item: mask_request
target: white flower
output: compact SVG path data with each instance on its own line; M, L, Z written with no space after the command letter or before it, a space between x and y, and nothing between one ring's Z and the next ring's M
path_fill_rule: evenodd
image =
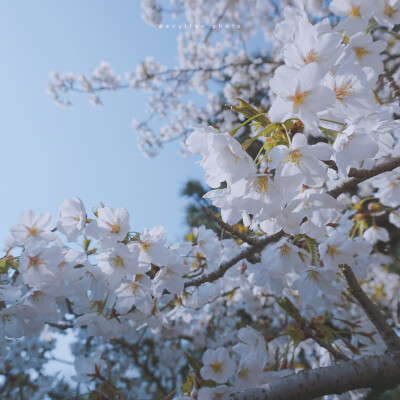
M51 281L58 272L58 265L64 261L64 257L59 247L43 247L37 246L35 247L30 247L23 252L20 260L19 271L22 275L24 283L36 289L44 289L49 281Z
M72 198L64 200L59 209L58 218L58 223L57 225L58 231L66 235L69 242L70 241L75 241L81 234L86 224L86 211L82 200L77 197Z
M50 230L51 228L52 218L51 214L47 213L41 214L37 216L34 214L32 210L26 210L20 214L20 224L15 226L11 228L11 232L15 240L23 243L26 248L32 245L41 241L47 242L55 240L55 236Z
M138 271L138 254L139 252L137 248L132 248L132 252L124 243L117 243L111 251L104 252L97 255L98 262L98 266L105 275L105 280L111 289L118 287L126 275L135 275Z
M378 189L376 196L383 205L391 207L397 207L400 203L400 168L396 168L395 170L384 173L377 177L371 182L373 186Z
M221 399L229 394L234 392L233 388L229 387L225 385L220 385L214 388L204 387L202 387L199 391L197 397L198 400L217 400Z
M344 45L341 44L343 37L341 33L329 33L319 34L317 26L313 25L309 21L301 20L295 35L293 43L286 44L283 50L283 55L287 66L299 70L306 65L311 63L315 63L321 66L322 70L326 71L333 66L344 52Z
M361 132L357 129L357 125L350 125L343 131L339 132L333 144L333 148L335 152L333 157L338 167L339 172L345 177L347 177L351 167L353 166L354 162L360 163L374 157L379 150L379 147L372 135Z
M101 360L102 351L99 349L88 358L81 356L75 358L74 365L77 375L71 377L73 380L79 382L88 382L93 380L101 374L103 374L106 367L106 362L103 360Z
M400 228L400 213L398 212L394 211L389 214L389 222L396 226L396 227Z
M204 365L200 370L201 376L205 379L213 380L214 382L221 383L227 382L232 375L234 374L235 370L235 363L229 356L228 350L224 347L220 347L215 350L210 349L206 350L202 357L202 361Z
M327 160L331 157L332 151L331 147L324 143L309 146L305 135L299 133L295 135L289 148L282 145L276 146L270 153L270 168L276 168L275 177L275 181L280 183L278 185L286 190L295 190L300 188L303 184L312 187L320 187L326 182L328 178L326 171L328 167L318 160Z
M293 289L297 289L302 302L308 304L312 304L319 296L320 291L329 297L337 299L340 294L340 290L332 284L337 277L336 273L329 269L310 266L303 271L293 285Z
M150 289L151 283L150 278L146 275L141 274L137 274L131 282L124 282L116 289L117 299L115 308L119 312L123 314L129 312L134 305L138 309L145 314L147 314L151 311L152 305L152 298L150 293Z
M282 122L290 118L297 117L308 127L315 127L319 121L318 112L323 111L334 103L335 97L333 90L321 85L320 82L324 74L319 65L315 63L310 63L304 67L298 72L285 66L279 67L270 82L270 86L273 92L277 94L277 98L273 100L269 113L270 118L272 122Z
M152 263L158 266L162 266L165 262L169 255L168 249L165 247L166 245L165 229L161 226L156 226L150 230L146 228L143 231L140 236L140 241L135 241L128 243L128 247L132 249L136 247L139 251L139 255L138 259L139 263L139 272L144 273L150 270Z
M126 236L130 229L129 222L129 216L128 211L124 208L119 208L114 210L110 207L107 206L99 208L98 212L98 218L94 219L86 228L86 233L90 236L98 240L98 248L100 251L109 249L119 241L122 241Z
M19 338L27 334L28 329L27 319L33 319L37 316L36 312L34 308L28 305L13 305L6 308L0 310L0 334L4 337Z
M239 343L232 348L233 351L240 355L241 359L241 363L245 359L250 357L253 363L257 363L257 368L263 369L267 361L267 345L265 340L261 333L257 331L249 326L244 327L246 328L241 328L238 333L238 337L242 343Z
M325 80L325 84L335 92L336 100L334 106L329 109L336 119L353 121L357 117L362 116L377 109L378 107L372 92L374 81L368 81L367 76L363 70L354 68L355 61L355 55L351 55L340 67L337 72L328 74Z
M400 24L400 0L375 0L376 6L374 12L374 16L377 22L381 25L388 27L389 29L393 29L394 25Z
M183 275L188 272L188 267L184 265L176 258L170 256L165 262L164 266L157 273L155 277L152 282L153 290L155 296L159 298L162 294L164 289L168 290L171 294L182 294L184 287L184 282Z
M251 388L257 387L263 383L263 369L264 365L260 362L260 358L253 354L241 360L235 378L235 389L239 391Z
M341 21L336 28L339 31L345 30L348 35L353 35L360 31L364 31L367 29L369 20L371 16L372 10L372 0L333 0L330 5L330 10L335 14L342 17L348 17Z
M189 151L193 153L202 155L202 160L197 163L205 170L206 174L205 180L208 185L214 188L219 187L221 183L225 181L229 184L238 179L249 174L255 174L257 170L256 166L251 158L242 148L238 141L227 133L220 133L211 127L194 126L195 130L189 137L186 142Z
M373 41L373 37L369 34L363 33L361 32L351 37L348 45L345 51L349 54L355 54L357 62L361 67L368 67L374 71L374 76L382 74L383 70L383 62L381 59L379 54L385 50L387 46L387 43L381 40Z
M390 238L388 231L384 228L376 225L372 225L371 227L366 230L363 234L363 238L364 238L373 245L379 241L387 242L391 239Z

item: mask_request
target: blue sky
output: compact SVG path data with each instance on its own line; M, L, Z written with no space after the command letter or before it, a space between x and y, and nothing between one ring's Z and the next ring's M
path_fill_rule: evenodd
M110 1L102 0L43 0L36 2L28 0L0 1L0 110L0 143L2 154L0 158L0 178L2 193L0 197L0 242L9 234L9 227L18 223L20 212L30 207L35 213L50 212L56 217L58 207L64 199L76 195L82 198L88 210L102 202L113 207L126 207L131 215L131 228L137 231L160 224L166 227L170 240L181 239L185 230L184 219L185 200L179 197L179 190L188 178L203 178L203 171L194 164L194 158L182 158L176 154L179 148L178 143L167 146L155 159L145 159L137 148L135 134L131 128L132 117L145 116L145 95L127 90L103 95L103 108L94 108L88 102L86 96L76 95L72 97L73 107L66 109L56 107L44 91L50 70L88 72L103 60L109 61L117 73L132 70L147 56L151 55L165 64L175 65L177 30L161 30L149 27L140 18L140 2L129 0Z

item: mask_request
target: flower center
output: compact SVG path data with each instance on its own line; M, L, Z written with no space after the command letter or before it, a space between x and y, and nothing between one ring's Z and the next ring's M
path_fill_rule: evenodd
M114 265L115 268L122 267L124 267L124 263L122 258L120 256L116 256L116 257L110 259L113 261Z
M33 256L29 257L29 259L28 268L32 267L37 270L38 268L41 264L44 264L43 260L40 259L38 254L38 256Z
M266 176L261 176L256 178L252 185L252 189L256 192L262 194L266 194L268 190L268 177Z
M351 80L350 79L342 83L338 88L335 84L334 90L337 100L341 101L345 98L353 96L353 92L354 94L353 88L351 84Z
M240 370L238 374L241 379L248 379L249 375L249 370L246 368L244 368Z
M108 223L110 224L108 224L111 230L111 233L118 234L120 231L120 225L116 222L113 224Z
M308 275L308 279L312 281L313 282L317 282L315 283L319 282L319 273L317 271L313 270L309 270L307 271Z
M328 244L328 248L327 253L332 257L336 256L342 253L336 246L329 246Z
M143 241L142 243L141 241L141 245L142 249L145 253L149 253L150 250L153 244L153 243L147 241Z
M280 249L280 254L281 256L286 255L290 254L289 253L289 246L286 244L285 244L281 246Z
M306 55L306 57L303 57L303 60L305 64L310 64L308 63L316 62L319 58L319 56L316 50L315 49L311 49Z
M135 283L131 283L130 285L129 283L129 287L131 291L132 295L134 295L137 291L139 287L139 285Z
M223 366L222 362L220 362L216 361L215 363L211 364L210 365L214 372L221 372L223 370Z
M364 56L370 53L365 47L354 47L354 51L355 53L357 58L358 58L360 62Z
M383 13L389 17L389 18L393 18L394 14L395 14L399 11L397 10L396 10L386 2L385 5Z
M293 166L298 166L302 164L303 162L303 156L298 149L293 151L289 152L291 153L283 160Z
M357 6L353 5L352 4L350 12L348 13L349 15L350 16L354 18L361 17L361 11L360 13L361 6Z
M309 94L309 91L304 92L296 91L296 92L293 96L289 96L288 99L293 102L293 109L294 111L298 109L298 107L304 103L306 99Z
M14 315L9 314L6 314L2 315L2 320L3 324L8 323L6 322L10 322L14 319Z
M39 232L39 231L36 227L36 225L34 225L29 229L28 234L30 236L36 236Z

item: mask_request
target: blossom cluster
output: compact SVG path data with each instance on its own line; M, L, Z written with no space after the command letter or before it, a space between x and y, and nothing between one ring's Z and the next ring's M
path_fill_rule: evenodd
M362 310L345 296L345 285L340 273L340 265L350 266L368 293L375 294L374 288L381 287L388 301L395 299L400 284L398 275L381 268L394 262L389 245L394 231L400 227L400 127L395 115L400 113L398 105L391 101L381 101L375 89L384 71L382 56L388 43L371 35L372 27L379 26L388 31L400 22L400 0L332 0L329 10L339 18L336 25L326 18L312 25L302 7L286 7L274 33L276 42L281 44L282 65L277 67L267 86L271 103L268 112L260 112L246 103L250 115L240 127L226 132L202 125L193 125L185 144L186 150L201 157L198 163L205 171L205 182L212 188L205 196L221 212L217 222L232 235L227 238L201 226L193 229L185 241L170 244L162 226L135 232L125 208L114 209L102 204L90 216L78 196L62 202L55 225L51 215L24 211L18 224L12 227L6 255L1 261L0 304L0 328L4 341L41 335L47 341L55 330L76 329L77 336L74 380L93 385L116 396L124 390L127 396L137 396L147 391L163 393L170 381L176 383L176 370L183 371L176 399L216 399L249 388L263 387L272 381L292 375L299 367L295 360L307 359L307 367L329 365L334 358L349 359L364 354L382 354L386 346ZM94 73L95 79L113 90L121 83L106 63ZM239 128L252 122L252 137L242 144L236 139ZM151 369L147 363L156 366L146 388L144 377ZM258 146L258 154L253 158L247 150L250 145ZM382 164L392 160L397 162L383 171ZM130 379L138 384L131 387L125 383ZM36 386L49 387L48 380ZM157 66L159 73L166 72L162 66ZM89 348L93 337L95 350Z

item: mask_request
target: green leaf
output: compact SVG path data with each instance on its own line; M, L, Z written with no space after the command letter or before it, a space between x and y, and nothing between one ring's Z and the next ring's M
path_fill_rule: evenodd
M189 395L193 388L195 383L195 377L191 375L190 374L187 378L186 382L180 386L181 389L183 393L183 395Z
M299 310L296 307L287 297L284 297L277 300L278 305L291 317L296 321L301 324L305 322L304 321L300 314Z
M13 258L4 258L0 259L0 274L4 274L7 273L10 268L16 270L18 267L18 261L14 261L16 260Z
M190 353L186 352L184 355L190 365L193 369L196 374L199 374L200 372L201 365L198 362Z
M238 98L236 98L240 103L240 105L231 106L232 109L237 112L242 114L243 115L247 118L251 118L255 116L261 112L252 106L242 99ZM268 126L270 123L269 119L264 115L262 115L255 118L255 121L264 127Z

